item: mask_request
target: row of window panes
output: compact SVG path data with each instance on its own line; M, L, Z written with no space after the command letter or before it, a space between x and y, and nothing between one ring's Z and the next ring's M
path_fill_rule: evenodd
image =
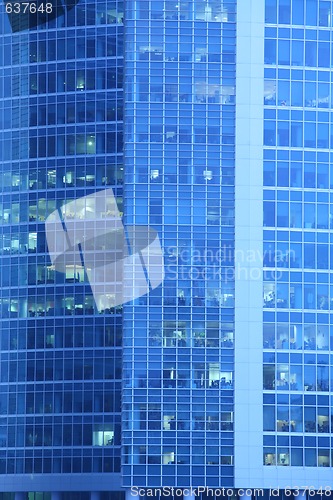
M193 158L195 158L195 163L203 165L207 165L207 161L216 160L216 154L220 154L220 150L222 152L221 157L223 161L223 166L229 168L234 168L235 154L234 150L235 150L234 146L211 146L207 148L202 148L202 146L193 145ZM135 156L138 165L147 165L147 158L156 157L156 161L160 162L164 155L161 146L150 145L146 144L137 144L137 155ZM178 157L180 162L185 161L185 158L188 157L190 147L179 145L179 149L174 148L170 148L167 156L170 161L175 162ZM128 170L127 175L128 182L133 183L134 181L133 173ZM129 160L134 161L134 158L129 151L128 156ZM275 154L275 150L267 149L264 151L267 152ZM131 144L131 149L134 147Z
M307 407L291 406L292 407L278 405L277 407L271 406L264 406L263 427L264 431L281 432L286 432L325 433L330 434L330 423L333 423L333 408L329 409L329 407L316 407Z
M234 131L220 135L220 131L218 128L215 134L206 134L205 129L197 129L193 137L188 130L188 134L178 135L175 134L173 140L168 139L166 134L152 133L151 134L140 132L137 134L134 142L161 143L167 144L168 143L187 143L191 144L192 142L198 144L226 144L235 145L235 136ZM115 147L114 141L112 145L110 142L110 151L108 151L108 146L106 152L115 152L111 148L111 146ZM66 154L75 154L70 151ZM327 146L321 146L324 147L328 147L328 140L327 142ZM76 154L83 154L78 151ZM83 145L84 151L85 149L85 145ZM96 151L98 153L104 151ZM274 145L272 144L265 144L266 145ZM118 148L118 151L123 150ZM88 152L84 154L89 154Z
M93 395L90 391L83 398L80 392L76 393L71 391L64 391L61 396L58 392L54 397L55 401L53 404L53 397L52 393L46 394L44 400L42 395L27 394L26 403L24 395L18 394L16 399L15 394L14 399L10 399L8 402L1 397L0 404L0 410L4 415L8 412L13 414L20 413L28 414L65 413L92 413L94 414L115 411L120 411L120 406L117 402L117 399L120 399L120 390L115 393L110 390L103 393L95 390Z
M29 94L40 94L60 92L77 91L107 89L122 88L122 68L120 67L117 69L98 69L76 70L60 71L56 73L50 71L46 73L40 72L37 74L31 74L29 84L30 91ZM19 77L13 77L13 95L18 95L23 96L22 92L16 94L14 85ZM5 89L5 97L9 96ZM5 83L5 88L6 90L6 81Z
M276 352L272 352L271 350L263 352L263 356L264 362L269 363L275 363L276 360L279 363L287 363L294 364L317 365L329 365L330 361L333 361L333 357L328 354L320 352L316 353L302 352L283 352L283 349L277 348ZM308 330L305 335L309 334ZM283 402L285 397L282 397Z
M22 104L22 113L18 113L19 107L15 108L12 107L12 101L6 101L0 102L0 122L3 129L17 128L22 129L26 127L71 123L79 122L81 124L86 123L110 121L121 121L123 112L122 99L122 91L108 92L107 94L98 92L92 95L93 100L86 100L86 94L84 93L78 97L72 94L67 96L66 103L64 101L65 96L59 96L57 104L52 101L52 95L47 98L41 96L33 99L30 104L29 109Z
M292 149L277 149L264 148L264 160L277 160L287 161L291 159L293 163L296 162L302 162L304 159L304 162L318 162L318 164L323 163L329 162L330 158L329 152L323 151L294 150ZM331 154L331 160L333 160L333 154Z
M61 211L64 218L73 219L75 215L70 212L72 204L68 209L68 204L74 200L69 199L63 200L53 200L42 198L40 198L36 205L28 205L28 202L14 203L6 202L0 205L0 224L17 224L21 222L32 222L39 221L44 222L47 217L60 206L62 206ZM95 212L95 201L89 198L87 199L81 198L80 200L76 200L75 209L76 209L75 216L78 219L92 218L101 219L108 217L107 212ZM123 201L121 197L117 197L117 204L122 215L122 205ZM93 212L93 218L91 215ZM110 205L110 210L112 209Z
M203 52L198 50L193 55L190 48L187 53L179 53L176 48L173 53L170 49L166 54L163 50L163 47L141 46L139 48L139 61L162 62L173 62L171 63L179 62L210 63L217 63L221 64L228 63L235 63L236 58L234 48L233 46L228 47L222 46L220 48L220 54L215 48L216 54L208 54L207 49Z
M187 416L184 420L181 415L176 416L175 414L165 414L162 416L160 411L140 411L140 421L139 426L140 430L162 430L166 431L171 430L187 430L191 429L195 430L216 431L233 431L233 412L226 412L211 414L206 413L201 415L193 415L193 420L189 422ZM135 428L135 423L133 427Z
M195 64L183 64L186 68L186 75L179 78L181 67L175 64L168 64L170 61L166 64L149 64L149 70L150 80L142 78L142 74L148 70L147 63L139 61L132 69L132 71L128 78L130 84L127 91L132 93L132 86L134 82L139 83L144 93L148 91L144 89L150 88L148 94L155 88L157 91L163 83L173 92L176 87L185 88L186 93L186 85L193 83L204 84L209 85L208 89L220 90L221 83L228 90L232 91L235 84L235 69L236 65L233 63L223 63L223 66L212 64L207 65ZM274 68L267 67L266 71L274 72ZM161 74L161 66L165 71Z
M24 160L28 157L33 158L74 155L116 154L123 152L123 144L122 129L117 129L119 130L111 133L83 134L76 135L72 134L34 138L30 138L29 141L22 139L12 139L9 143L12 145L2 151L2 156L4 161L11 160Z
M1 367L1 383L12 382L35 381L54 380L106 380L121 379L121 367L120 359L106 358L97 358L73 359L60 359L53 361L50 359L47 360L44 368L44 363L40 360L30 360L23 362L17 368L17 360L10 362L4 361ZM114 365L116 360L118 365Z
M120 441L120 426L111 424L94 424L94 426L87 424L83 424L83 430L81 425L78 426L74 424L74 433L72 437L72 424L65 424L63 427L59 425L55 426L39 424L18 428L15 436L15 427L8 427L4 425L0 427L0 442L2 447L27 446L25 447L38 446L67 446L72 444L76 446L80 445L105 446L119 445ZM90 430L91 435L87 434ZM78 427L76 433L75 427ZM7 434L8 430L12 431Z
M210 242L208 251L201 247L201 241L195 241L191 248L184 245L178 248L176 244L172 246L165 247L165 265L170 266L181 266L182 276L178 277L179 286L178 294L174 293L174 297L178 296L178 302L181 306L182 300L189 292L190 282L181 282L186 277L190 276L191 265L197 268L196 279L205 281L205 278L214 279L214 275L217 266L221 267L219 274L215 276L224 281L228 280L228 267L233 266L234 260L234 246L232 242L227 241L220 243L218 241ZM24 228L19 232L10 231L10 228L4 227L3 233L0 237L0 251L3 255L31 253L45 253L45 234L41 232L27 232ZM290 265L299 259L298 267L302 260L302 249L307 249L306 245L313 245L309 243L291 243L290 248L287 242L278 242L276 251L274 241L264 241L264 267L284 267L288 254ZM48 200L48 206L45 198L38 206L39 211L45 211L47 206L48 214L56 209L54 200ZM329 248L320 237L318 241L317 252L323 259ZM56 274L52 266L44 270L51 282L58 282L55 278ZM84 212L85 205L78 200L76 205L77 213L77 218L81 219ZM56 206L63 206L63 218L71 218L71 213L66 211L63 200L59 199ZM74 278L74 268L69 265L66 271L66 279ZM116 198L118 208L122 214L122 197ZM226 292L233 291L233 286L229 287L225 284L223 288ZM33 213L35 214L36 206L32 206ZM170 267L171 275L174 267ZM70 198L65 202L72 202ZM304 267L309 267L305 262ZM301 241L300 237L295 241ZM209 289L214 285L210 284Z
M276 81L272 80L265 80L264 91L264 104L267 106L286 106L299 107L322 108L328 108L332 106L333 102L333 96L330 83L293 81L283 80ZM306 119L310 118L310 114L305 114ZM314 114L312 122L316 120L316 116ZM299 115L302 120L304 115Z
M229 290L224 293L217 289L199 290L191 292L187 290L177 298L170 295L166 295L163 300L163 306L189 306L212 307L218 308L223 307L234 307L234 296L233 285L231 285ZM188 345L185 337L183 340L184 345ZM154 306L154 299L148 303ZM178 345L176 341L174 345Z
M303 406L303 401L306 406L324 406L328 406L330 403L333 408L333 396L325 395L307 394L303 395L299 393L294 394L282 393L277 394L271 393L264 393L263 396L263 404L273 404L277 401L278 404L287 404L288 406L289 400L291 405ZM314 355L312 355L305 355L310 357ZM316 438L310 438L311 440ZM313 363L311 360L311 364ZM333 439L332 442L333 445Z
M264 323L263 328L263 349L282 349L329 350L329 346L331 342L331 349L333 349L333 328L323 324L306 324L302 325L283 323L279 323L275 324L271 323Z
M193 128L200 135L203 127L207 128L209 135L214 135L228 131L234 130L234 113L223 113L221 122L218 110L207 114L200 108L192 117L188 116L188 123L186 128L176 127L179 120L179 114L175 109L170 113L164 111L162 105L153 106L154 110L149 112L157 113L151 121L150 128L142 119L138 119L133 128L132 125L127 125L126 130L130 136L134 127L135 132L154 134L156 128L158 134L165 135L166 142L177 142L171 137L186 136L192 132ZM156 118L160 113L163 116L167 125L163 128L163 120ZM148 105L143 108L148 111ZM128 119L132 122L132 116ZM224 124L221 129L220 123ZM218 150L218 147L212 149ZM183 158L184 163L187 160ZM100 128L97 124L98 130Z
M113 457L83 457L81 464L81 460L78 456L72 457L55 457L53 458L37 457L35 455L34 459L30 456L26 459L18 457L16 459L9 457L5 459L0 456L0 474L21 474L54 473L63 473L102 472L108 473L113 472L120 472L120 458L116 457L112 458Z
M45 233L30 232L32 233L23 232L21 233L11 233L0 235L0 254L5 256L10 254L14 255L39 252L46 253L46 248ZM49 272L45 269L44 272L46 274ZM43 271L39 271L42 273Z
M207 130L204 128L194 127L194 131L191 126L184 128L176 127L178 126L165 125L164 129L159 123L152 122L149 128L149 124L137 124L134 131L138 134L149 134L151 142L163 142L168 143L187 142L192 142L192 138L193 132L197 136L207 136L209 142L220 144L218 140L220 134L235 134L234 125L234 121L231 119L228 125L218 126L211 126L208 122ZM196 136L196 143L199 140Z
M28 172L16 171L7 171L7 164L4 168L2 174L0 171L0 189L3 194L10 191L39 190L53 188L80 187L100 185L105 185L122 184L123 180L123 168L121 164L113 165L106 165L101 165L81 166L76 169L67 168L59 166L50 170L43 169L37 170L32 169Z
M223 447L223 452L218 445L205 448L198 446L193 446L190 452L190 447L186 447L180 446L176 448L169 445L168 447L163 447L162 454L159 446L152 446L147 449L143 446L140 447L136 446L133 447L133 454L132 456L130 450L125 449L124 459L124 463L155 464L167 465L186 464L228 465L233 465L233 447Z
M264 73L265 79L270 80L275 80L278 78L279 81L291 81L314 82L330 82L331 74L328 70L324 69L324 70L305 69L282 68L270 67L264 67Z
M59 284L88 283L88 279L85 273L84 268L76 266L68 266L66 269L66 273L56 272L53 266L45 266L45 262L36 266L34 261L32 261L27 264L26 262L15 263L5 260L3 260L1 265L10 267L10 273L0 273L0 282L3 287L9 286L40 285L52 284L54 283ZM40 251L43 253L47 252L46 247ZM37 251L33 249L30 251ZM23 251L19 253L26 253Z
M168 103L168 102L206 104L230 105L235 103L235 92L234 87L230 86L226 87L220 91L220 85L210 85L217 90L207 88L209 84L202 85L200 89L198 86L192 94L187 87L187 90L183 92L179 92L178 89L173 89L168 92L164 92L161 86L156 86L150 89L147 84L143 85L139 83L137 99L140 102L163 102Z
M279 190L271 189L265 189L263 195L264 200L277 200L280 202L287 202L291 199L291 202L302 202L303 199L307 203L317 203L318 205L322 203L329 205L329 202L333 203L333 195L324 190L323 186L317 190L299 190L277 189ZM328 165L324 164L305 164L306 177L311 177L315 169L316 171L318 179L324 184L328 174ZM278 162L279 177L281 178L288 179L289 165L287 162ZM276 166L273 162L264 162L274 170ZM302 164L292 164L296 171L299 166L302 171ZM321 234L317 232L305 233L305 234L314 236ZM319 241L324 242L329 241L320 237ZM295 241L299 241L303 238L299 239L296 237ZM293 232L293 236L299 233Z
M289 248L289 243L279 242L278 241L276 250L273 242L264 242L264 256L263 263L264 267L291 268L300 268L316 270L323 269L330 269L333 263L333 252L329 254L330 245L327 243L303 243L291 243ZM314 277L305 273L302 278L306 282L314 282Z
M193 378L191 378L190 371L186 371L177 373L176 369L170 368L164 371L164 377L162 381L160 370L150 370L148 375L140 377L140 375L131 379L132 375L130 370L125 370L124 375L124 383L126 387L130 387L147 388L186 388L191 387L199 389L218 389L229 390L233 389L233 371L229 368L233 365L227 365L222 372L219 363L209 363L206 369L204 363L195 363L193 369Z
M54 156L79 155L90 155L108 153L120 153L123 149L123 143L122 130L119 128L117 132L92 134L62 135L33 138L29 139L29 158L36 158ZM14 159L25 158L25 150L23 153L15 152L17 141L13 140L12 145L12 149L8 148L8 153L3 154L6 161L11 157Z
M5 76L0 86L0 97L10 97L28 95L54 93L75 92L83 92L85 91L122 88L123 84L122 79L122 69L120 66L118 70L114 69L96 69L78 70L60 71L56 73L52 70L47 73L40 72L37 74L30 74L28 82L28 75L16 76L18 75Z
M265 282L263 288L263 308L279 308L302 309L313 309L326 310L333 309L333 285L329 293L329 286L326 284L302 284L298 282L296 283L279 283Z
M8 299L2 299L0 302L1 318L16 318L54 316L95 315L96 313L94 300L92 296L86 296L85 300L81 297L65 297L51 295L44 297L27 299L23 297ZM122 312L122 306L113 307L114 296L106 294L99 298L99 314L117 314Z
M277 40L271 39L265 39L265 51L264 60L265 64L288 66L302 66L318 68L330 68L333 59L333 51L331 54L331 47L329 42L325 42L312 40L305 41L299 40L289 40L281 39Z
M121 121L123 118L123 109L121 103L116 104L116 101L107 99L106 101L92 101L63 104L49 104L45 105L39 104L37 108L30 109L29 121L26 125L32 127L37 126L71 123L79 122L81 124L85 123L112 121ZM22 119L17 119L17 124L12 117L12 124L9 116L4 115L4 129L13 127L14 128L23 127Z
M291 448L291 454L288 447L274 448L264 447L263 465L268 466L268 465L287 466L302 466L304 465L308 467L330 467L331 463L330 455L332 455L332 464L333 462L333 452L329 449L315 449ZM303 450L304 452L304 461L303 458Z
M179 4L173 0L166 0L161 2L157 2L152 5L145 3L139 6L136 17L140 19L145 19L175 21L193 20L207 22L215 22L219 23L223 22L235 22L235 6L233 2L224 3L221 6L221 2L217 0L210 0L205 3L200 1L193 2L191 1L184 1Z
M178 173L176 164L174 168L164 166L164 174L162 168L152 168L149 175L148 169L139 169L137 177L137 182L140 183L148 184L148 182L156 184L158 183L171 184L211 184L234 185L234 173L233 169L222 169L221 171L222 175L220 177L220 170L214 166L209 166L205 168L204 166L193 167L193 173L190 171L192 170L191 166L184 165L179 167Z
M61 326L52 324L48 325L40 324L40 318L38 318L36 324L19 326L17 324L13 325L12 329L3 328L0 342L2 351L10 350L25 349L31 350L38 349L55 349L78 347L120 347L122 344L122 330L120 324L101 326L94 324L75 324L71 326ZM93 328L94 334L90 334Z
M158 118L153 118L150 123L150 126L142 121L144 120L138 118L135 128L135 131L141 133L155 133L165 135L166 142L177 142L177 137L188 136L192 130L192 126L187 124L187 128L177 127L176 123L179 118L176 111L172 116L167 113L163 113L162 105L158 107L161 109L158 109L165 118L167 124L163 127L163 122ZM200 117L198 113L193 115L194 129L199 134L204 133L201 127L207 127L208 135L214 135L228 131L234 131L234 116L222 116L222 129L219 114L214 112L207 116L203 112ZM131 127L128 127L128 131L131 132ZM157 111L156 105L153 110ZM173 124L169 124L172 120Z
M229 308L230 309L223 309L223 311L219 311L219 308L209 308L204 311L206 316L208 320L213 321L218 321L220 318L220 316L227 322L233 321L233 310ZM137 303L128 309L127 309L132 315L135 308L135 310L138 315L140 314L149 315L152 317L157 314L159 309L161 315L161 308L159 304L159 306L147 307L147 305L140 303ZM191 308L187 310L179 310L176 312L180 315L180 320L189 318L189 314L194 320L199 320L203 318L202 309L195 308ZM173 312L172 311L171 307L163 306L162 316L169 317L169 313ZM129 338L132 339L131 335ZM175 313L175 308L173 310Z
M329 137L329 124L325 123L297 122L265 120L264 125L264 146L271 146L294 147L318 148L327 149L333 145L333 132Z
M5 258L1 263L2 266L7 267L9 271L0 272L0 282L2 287L13 286L42 285L48 285L54 283L59 284L72 283L88 283L88 279L85 273L84 268L80 267L70 266L66 269L66 273L59 273L55 271L53 266L45 266L45 262L35 267L35 262L23 262L12 263ZM46 247L42 252L47 252Z
M310 203L279 201L264 201L264 226L298 228L315 229L329 229L333 227L333 206L331 210L329 203Z
M263 371L263 390L304 391L321 391L328 392L333 384L333 379L329 382L329 367L324 365L320 366L309 366L281 364L264 364ZM303 378L303 370L304 372L304 381Z
M57 28L65 27L65 20L67 21L66 26L84 26L112 24L123 23L124 10L123 6L123 2L113 1L108 1L105 3L97 3L92 6L84 3L79 5L72 13L69 9L66 16L58 16L63 18L56 23L51 23L49 27L59 27Z
M208 215L207 217L203 216L199 217L195 215L191 217L190 213L186 214L172 214L166 215L162 217L162 214L151 214L149 217L149 221L151 224L162 225L174 225L178 223L185 225L190 225L194 224L197 227L205 224L207 225L211 225L227 227L234 227L234 214L230 212L230 214L225 216L220 217L219 214L213 213ZM140 210L137 210L135 216L135 222L138 224L143 224L147 223L147 217L146 210L140 212ZM128 209L127 213L127 217L131 216Z
M204 241L197 238L195 234L192 242L181 239L178 241L166 241L164 247L164 253L165 263L168 265L195 265L199 267L203 266L208 268L206 272L210 272L209 267L218 265L223 266L228 266L233 264L234 260L234 243L232 239L228 240L228 237L222 238L221 242L217 239L210 239L206 247ZM222 191L222 197L229 198L234 198L233 189L231 193ZM187 198L186 196L183 196L183 200Z
M290 24L302 26L313 26L332 27L331 0L265 0L265 22L273 24Z
M36 261L31 258L27 264L25 257L16 262L12 262L8 259L3 259L1 263L3 270L0 270L0 284L2 288L11 287L24 287L28 285L46 285L55 284L59 285L66 284L83 283L87 284L89 279L87 276L84 268L80 266L68 266L65 273L61 273L55 272L54 267L49 265L46 267L45 262L36 265ZM94 251L93 256L91 253L85 254L85 259L93 259L95 267L98 267L99 262L105 258L105 251L99 252ZM86 305L80 312L75 306L75 310L72 309L65 314L92 314L91 308ZM108 281L106 271L100 271L96 280L100 280L104 282ZM230 301L230 297L228 294L221 305L226 307ZM42 312L40 309L38 316L45 316L45 308ZM68 293L72 293L72 287L68 287ZM206 302L210 305L210 296ZM153 300L150 305L155 305ZM13 313L10 317L16 317ZM212 306L217 305L213 302Z
M292 163L284 162L264 161L264 186L292 187L314 188L323 189L333 188L333 166L326 164L305 163L291 162ZM293 196L302 197L302 194L292 195Z
M152 347L183 347L181 346L190 347L204 347L213 348L220 347L233 348L234 342L234 332L231 325L230 330L222 330L220 333L219 329L214 330L210 329L195 330L186 334L186 330L182 327L181 323L173 327L165 328L162 335L162 331L158 328L156 328L149 330L149 346ZM176 328L173 331L172 328Z
M29 62L34 63L56 61L71 59L75 60L80 59L117 56L119 58L122 54L122 43L116 39L115 34L111 33L107 35L99 29L98 32L88 30L85 37L80 36L76 36L75 39L70 37L66 38L61 38L61 33L58 39L31 41L29 45ZM12 60L12 65L19 64L26 62L22 60L22 56L18 51L17 55L13 49Z
M234 60L229 60L229 58L223 58L223 55L230 55L235 53L235 39L216 39L216 43L212 43L212 38L210 38L210 43L207 45L196 43L182 43L182 39L180 37L180 49L173 48L173 46L160 44L161 45L141 45L142 42L138 42L137 49L139 53L139 60L148 60L152 61L157 60L163 60L171 62L181 61L202 62L234 62Z
M218 409L216 407L217 395L216 391L194 391L192 400L189 395L189 391L181 391L178 395L185 404L190 405L194 398L194 404L198 406L202 403L206 405L205 411L209 413ZM122 386L124 391L123 394L124 402L129 402L130 405L134 396L142 397L142 401L147 401L147 392L138 388L132 389ZM161 405L162 402L166 406L170 400L169 396L173 393L173 400L177 402L174 404L179 406L178 399L174 397L176 394L175 390L174 392L168 391L159 392L157 397L155 391L148 391L148 396L153 396L154 393ZM230 391L223 391L220 395L219 400L222 401L222 411L225 405L229 406L225 409L231 408L233 403L233 393ZM132 432L126 433L129 435L135 432L134 427L138 430L140 426L139 421L135 421L135 427L132 419L127 419L125 424L123 419L123 424L124 429L132 429ZM176 413L176 408L171 409L167 409L171 416ZM173 436L167 435L164 437L167 439ZM232 434L225 436L231 438L233 438ZM142 435L146 435L145 431Z
M265 38L271 38L275 39L279 38L283 39L306 40L330 41L331 37L330 36L331 31L329 30L316 29L316 30L306 27L297 27L293 26L287 27L273 26L265 26Z

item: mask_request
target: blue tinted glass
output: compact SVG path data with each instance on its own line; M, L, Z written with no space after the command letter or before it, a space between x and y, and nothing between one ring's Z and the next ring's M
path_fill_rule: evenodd
M305 24L304 23L304 0L292 0L292 24L301 25Z

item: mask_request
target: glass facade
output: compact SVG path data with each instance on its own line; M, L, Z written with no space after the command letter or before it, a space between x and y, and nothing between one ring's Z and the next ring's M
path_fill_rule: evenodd
M332 267L331 235L333 211L331 190L333 185L332 156L330 149L332 145L332 112L331 69L332 5L331 1L305 0L266 0L265 53L264 128L264 255L263 325L264 371L263 377L264 399L264 465L322 467L330 467L333 463L333 444L330 435L333 418L333 399L330 394L333 389L333 324L330 312L333 307L333 283L329 271Z
M163 284L147 296L124 306L123 463L123 484L141 486L175 485L180 486L233 486L233 478L234 287L233 270L234 226L235 84L236 52L235 27L236 3L219 1L129 0L126 4L126 41L125 48L126 70L125 93L125 174L126 196L124 202L126 224L148 224L157 229L164 249L166 277Z
M0 466L1 484L5 485L11 474L44 475L46 490L50 485L50 473L61 473L65 482L66 474L73 478L70 489L92 489L92 473L120 473L121 359L122 308L96 308L84 270L67 265L66 273L58 273L51 264L46 245L44 223L47 216L57 208L62 217L71 217L66 211L66 203L109 186L113 186L119 209L122 213L123 177L122 140L123 5L121 1L80 2L78 6L46 24L13 33L2 3L0 21L0 190L0 326L1 360L0 391ZM85 485L84 473L89 473L89 483ZM79 213L90 207L77 207Z
M318 484L333 465L333 320L332 238L333 220L332 120L333 8L332 0L258 0L240 5L236 25L236 0L94 0L81 0L75 5L57 3L56 14L47 23L17 20L0 5L0 481L3 491L13 492L13 480L20 474L20 488L36 499L50 500L49 483L59 473L65 484L53 485L52 500L121 500L131 487L230 487L228 498L245 479L255 486L289 485L297 466ZM45 220L56 209L63 223L94 209L86 196L112 186L125 227L150 226L157 231L164 251L165 279L158 289L116 308L106 296L95 303L84 266L68 265L62 274L53 267L46 244ZM244 273L259 270L261 278L238 276L239 262ZM75 215L68 203L77 200ZM140 288L132 275L132 288Z

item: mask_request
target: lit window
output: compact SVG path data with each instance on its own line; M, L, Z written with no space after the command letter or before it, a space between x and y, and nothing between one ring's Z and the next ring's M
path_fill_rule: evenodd
M151 180L155 180L158 179L159 175L159 170L151 170L150 174L150 178Z
M113 445L114 439L114 431L108 430L101 430L99 431L94 431L93 434L93 446L108 446Z
M213 175L212 171L208 170L204 170L203 173L203 175L206 181L208 181L212 180L213 176Z

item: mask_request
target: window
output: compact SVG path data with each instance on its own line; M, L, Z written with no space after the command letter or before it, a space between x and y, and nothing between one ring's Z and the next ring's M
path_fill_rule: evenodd
M292 0L292 24L299 25L303 25L304 23L304 10L305 6L304 4L304 0Z
M305 147L314 148L316 147L316 124L314 123L305 122L304 127L304 145Z
M265 22L268 23L276 23L277 21L277 0L266 0L265 5Z
M275 146L276 144L276 122L272 121L265 120L264 125L264 145L269 146Z
M276 465L276 459L275 448L271 448L265 447L264 450L264 460L263 464L267 466L272 465Z
M264 85L264 104L267 105L275 105L276 101L276 82L273 80L265 80Z
M207 22L226 22L234 20L234 15L228 9L227 5L223 4L217 0L208 0L207 2L203 2L198 0L195 3L195 19ZM185 19L188 17L182 12L184 17L180 16L180 19ZM188 4L188 2L183 2L179 5Z
M318 452L318 467L330 467L330 450L328 449L319 449Z
M279 21L278 19L279 24L290 24L291 9L290 0L279 0L279 12L278 10L279 16Z
M286 466L290 465L289 458L289 451L288 449L278 448L277 451L277 465Z
M305 64L306 66L315 67L317 66L317 42L315 41L306 41L305 44Z
M331 2L326 0L320 0L319 3L319 26L331 27Z
M319 42L318 45L318 66L321 67L326 67L326 68L330 67L330 43L328 42Z
M99 424L101 425L95 424L95 429L98 428L98 430L94 430L93 433L93 446L109 446L114 444L114 431L110 429L104 429L103 424Z
M285 65L290 65L290 41L288 40L278 40L278 64Z
M317 18L317 14L318 0L306 0L306 25L313 26L317 26L318 23Z
M266 39L265 42L265 55L264 60L265 64L276 64L276 46L277 42L276 40Z

